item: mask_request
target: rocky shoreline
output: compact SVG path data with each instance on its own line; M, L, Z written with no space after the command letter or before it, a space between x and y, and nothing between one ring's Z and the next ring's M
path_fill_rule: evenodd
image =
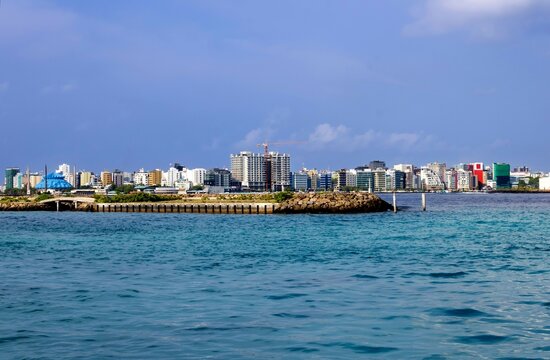
M0 203L0 211L42 211L55 210L52 204L48 204L33 202L7 202L3 203Z
M279 204L275 210L276 213L359 213L382 212L391 210L391 205L376 195L371 193L355 192L346 193L336 192L327 192L325 193L297 193L291 198Z

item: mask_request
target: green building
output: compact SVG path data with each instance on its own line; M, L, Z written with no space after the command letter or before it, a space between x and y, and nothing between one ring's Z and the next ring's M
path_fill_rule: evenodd
M493 179L496 183L496 190L503 189L511 189L510 174L510 165L505 163L493 163Z
M5 171L5 189L8 190L13 189L14 187L13 179L20 171L20 169L18 168L7 168Z

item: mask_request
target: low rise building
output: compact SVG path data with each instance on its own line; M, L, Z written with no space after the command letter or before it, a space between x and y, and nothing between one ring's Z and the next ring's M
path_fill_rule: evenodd
M540 177L539 180L539 189L542 190L549 190L550 192L550 176L546 177Z

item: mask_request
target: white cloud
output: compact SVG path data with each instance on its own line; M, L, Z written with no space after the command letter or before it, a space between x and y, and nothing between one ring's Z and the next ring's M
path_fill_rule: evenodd
M433 137L422 132L394 132L388 133L371 129L364 132L357 132L343 125L332 125L328 123L324 123L317 126L309 136L308 148L316 150L329 147L336 147L340 150L346 152L366 149L370 147L387 148L397 148L408 151L415 149L424 150L435 144Z
M9 87L9 83L6 81L4 82L0 82L0 94L1 92L5 92L7 91Z
M324 123L317 126L313 133L309 137L309 142L322 145L333 142L337 140L341 140L343 136L347 135L348 130L344 125L333 126L327 123Z
M61 92L66 92L64 93L71 92L76 91L77 87L75 84L71 83L68 83L61 86Z
M408 35L417 35L442 34L457 30L464 30L477 37L488 39L501 37L507 34L509 27L519 26L518 22L529 23L529 18L524 15L537 10L550 10L550 2L546 0L427 0L421 8L416 9L416 21L405 27L404 33Z
M392 146L399 145L408 148L412 147L418 143L421 138L421 135L417 133L391 133L387 138L387 143Z
M39 90L43 94L64 93L69 93L74 91L78 88L76 84L72 83L67 83L62 85L52 84L45 86Z
M290 111L285 108L280 108L272 111L268 114L262 123L263 125L246 133L243 139L242 139L235 144L237 148L245 148L250 150L250 148L262 143L277 140L273 138L277 133L279 128L285 128L285 124L290 116Z

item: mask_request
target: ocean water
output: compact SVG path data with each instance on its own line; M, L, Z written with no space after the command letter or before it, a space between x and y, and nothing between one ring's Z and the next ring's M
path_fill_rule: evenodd
M421 213L419 194L398 194L398 203L405 208L399 213L336 215L239 215L40 212L0 212L0 359L134 358L155 359L189 358L232 359L298 358L319 359L381 358L432 359L550 359L550 195L456 194L428 194L428 211Z

